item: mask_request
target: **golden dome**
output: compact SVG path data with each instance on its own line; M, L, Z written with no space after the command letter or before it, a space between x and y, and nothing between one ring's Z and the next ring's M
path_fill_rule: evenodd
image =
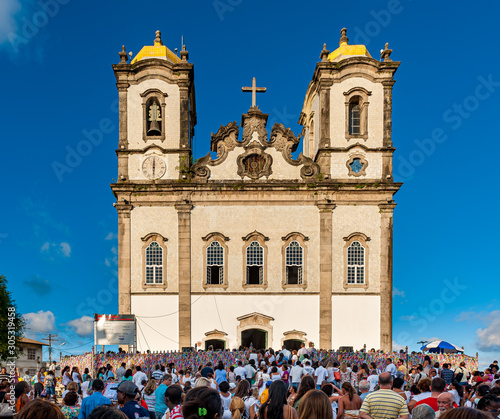
M341 37L339 43L339 47L328 55L328 60L331 62L337 62L344 59L356 56L363 56L372 58L365 45L349 45L348 42L349 40L346 35L347 30L344 27L341 31Z
M153 46L144 46L134 58L131 62L131 65L139 61L152 58L165 59L173 63L180 63L182 59L164 45L161 39L161 32L156 30L156 38Z

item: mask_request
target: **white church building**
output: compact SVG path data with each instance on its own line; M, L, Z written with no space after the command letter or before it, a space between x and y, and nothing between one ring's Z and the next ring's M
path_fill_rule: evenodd
M137 350L179 350L192 347L234 348L252 345L257 348L287 346L293 349L302 342L313 342L317 348L330 349L345 347L392 350L392 268L393 196L401 186L392 179L393 144L391 140L392 87L399 62L392 61L387 44L379 60L372 58L364 45L350 45L344 28L338 48L331 53L324 46L307 90L299 122L304 127L299 137L280 123L267 127L268 116L256 106L257 83L244 90L253 92L252 106L240 121L222 126L211 138L212 153L192 163L192 144L197 117L193 65L184 46L179 56L164 46L158 31L153 46L145 46L130 62L124 47L120 55L121 63L114 65L119 98L118 178L112 186L118 214L119 314L134 314L137 319ZM303 151L296 160L291 155L301 145Z

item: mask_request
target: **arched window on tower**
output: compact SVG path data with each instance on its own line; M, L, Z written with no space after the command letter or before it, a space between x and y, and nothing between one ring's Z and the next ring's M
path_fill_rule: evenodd
M361 135L361 109L359 97L355 97L350 101L349 106L349 135Z
M157 98L152 96L146 103L147 114L146 117L146 130L147 136L162 136L162 108Z
M314 159L314 121L313 119L310 123L309 130L309 157L312 159Z
M212 241L206 250L206 264L207 270L206 279L208 285L222 285L224 282L224 249L218 241Z
M252 241L246 250L246 284L251 285L258 285L264 283L264 250L262 246L256 241Z
M349 246L347 250L347 284L365 284L365 249L359 241L353 241Z
M146 284L159 284L163 283L163 250L161 246L155 240L148 245L146 249Z
M287 285L291 284L298 285L303 283L303 249L297 241L293 241L286 247L286 283Z

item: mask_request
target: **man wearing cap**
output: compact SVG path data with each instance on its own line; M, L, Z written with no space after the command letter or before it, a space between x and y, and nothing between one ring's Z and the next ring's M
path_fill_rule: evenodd
M106 397L102 393L104 389L104 384L102 380L96 378L92 383L93 394L83 399L78 417L78 419L86 419L91 412L97 407L103 405L111 405L111 401Z
M150 415L148 410L141 406L135 399L138 392L138 388L133 382L129 381L122 381L122 383L118 386L117 391L117 402L121 405L120 410L130 419L150 419Z

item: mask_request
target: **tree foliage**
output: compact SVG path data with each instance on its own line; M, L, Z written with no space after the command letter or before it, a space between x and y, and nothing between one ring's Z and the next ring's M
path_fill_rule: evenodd
M0 357L3 361L17 356L21 350L19 340L23 334L25 323L21 315L18 311L11 294L7 288L7 280L4 275L0 275Z

